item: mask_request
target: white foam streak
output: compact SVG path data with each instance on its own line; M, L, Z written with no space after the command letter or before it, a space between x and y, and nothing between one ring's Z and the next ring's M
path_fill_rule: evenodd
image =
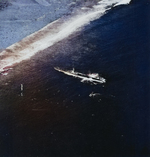
M114 5L114 8L116 6L129 4L131 1L132 0L123 0Z
M0 71L4 71L4 67L5 68L14 64L22 61L28 59L34 55L38 52L43 50L62 40L81 28L82 27L85 25L89 24L90 21L97 19L102 16L105 12L106 11L105 7L110 6L108 5L112 4L117 1L118 3L118 0L114 0L114 2L113 2L109 0L103 0L99 2L99 5L93 7L93 10L88 11L90 12L82 13L81 15L77 15L64 22L59 22L62 20L60 19L48 25L42 29L32 34L25 38L21 41L10 46L5 50L1 53L0 52L0 57L4 58L4 59L0 61ZM35 36L37 36L37 34L39 38L34 40L31 44L26 44L26 41L28 41ZM54 32L54 28L56 25L57 27ZM6 50L12 51L12 54ZM53 28L51 32L50 26L51 27ZM21 51L20 48L16 49L18 48L16 47L21 47ZM46 31L46 32L44 35L43 32Z

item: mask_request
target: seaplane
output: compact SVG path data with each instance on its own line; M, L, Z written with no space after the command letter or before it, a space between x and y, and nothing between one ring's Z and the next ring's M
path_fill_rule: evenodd
M83 82L89 82L95 84L95 85L98 84L106 83L106 79L102 77L100 77L98 73L93 73L85 74L78 72L75 71L73 67L73 70L68 70L66 71L61 69L57 67L54 67L55 70L63 73L70 76L81 79L81 82L85 83Z

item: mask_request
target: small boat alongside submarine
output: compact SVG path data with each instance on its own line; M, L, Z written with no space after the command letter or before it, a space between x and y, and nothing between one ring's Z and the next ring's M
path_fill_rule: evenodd
M72 70L63 70L57 67L54 67L55 70L63 73L70 76L81 79L81 82L89 82L95 84L99 84L106 83L106 79L102 77L100 77L98 73L93 73L85 74L78 72L77 73L74 69Z

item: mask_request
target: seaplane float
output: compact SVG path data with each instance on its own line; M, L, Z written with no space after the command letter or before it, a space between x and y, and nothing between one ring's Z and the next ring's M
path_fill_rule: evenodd
M93 73L85 74L78 72L75 71L73 67L73 70L66 70L68 71L63 70L58 67L54 67L55 70L63 73L70 76L81 79L81 82L85 83L83 82L89 82L93 84L99 84L106 83L106 79L102 77L100 77L98 73Z

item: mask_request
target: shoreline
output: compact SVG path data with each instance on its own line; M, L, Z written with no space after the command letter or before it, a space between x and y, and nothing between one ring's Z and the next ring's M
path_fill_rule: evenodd
M5 50L0 53L1 62L0 71L2 72L6 70L4 69L8 70L11 66L24 60L28 59L34 55L34 54L47 48L67 37L76 31L80 28L87 24L92 20L99 18L105 11L104 9L101 13L101 11L94 10L94 12L90 11L89 10L88 14L83 13L80 15L76 15L72 17L66 17L68 18L67 20L62 18L59 19L45 26L45 27L34 33L21 40L21 41L14 44L6 48ZM101 14L98 16L96 15ZM31 52L32 50L32 54Z
M72 16L65 16L67 17L57 19L57 20L50 23L41 29L36 32L31 34L20 41L8 47L0 53L0 60L1 58L0 65L0 72L2 73L9 70L12 66L17 64L24 60L30 59L30 58L38 52L42 51L47 48L64 39L68 37L72 34L81 30L84 26L89 24L90 22L95 20L99 18L104 15L107 10L111 9L111 7L106 9L107 5L111 5L109 3L107 4L102 4L106 1L104 0L104 2L102 1L99 2L98 5L94 5L92 9L90 8L86 8L89 9L85 11L81 11Z
M37 1L24 0L20 2L19 0L11 0L7 6L2 8L0 11L0 22L1 20L0 27L0 32L1 36L0 37L1 41L0 45L0 49L4 49L13 44L20 41L21 40L27 36L41 29L48 24L56 20L69 13L69 15L74 8L73 4L71 7L69 0L64 0L64 2L60 4L60 0L56 1L58 2L52 1L51 5L47 6L44 6L36 2Z

